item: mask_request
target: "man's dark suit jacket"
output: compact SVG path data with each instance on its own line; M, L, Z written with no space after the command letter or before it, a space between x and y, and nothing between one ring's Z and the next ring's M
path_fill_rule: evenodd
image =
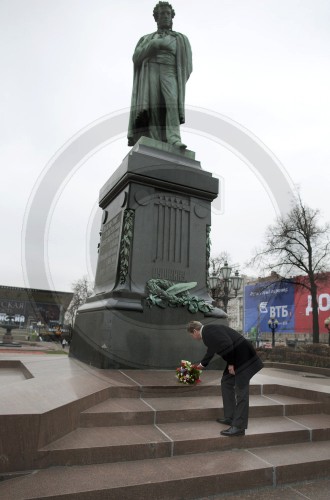
M215 354L219 355L227 362L227 366L224 372L225 376L228 372L228 365L234 365L236 380L236 384L241 387L249 383L250 378L257 373L263 366L263 364L251 343L240 334L234 330L227 326L221 325L205 325L202 329L202 339L207 348L207 352L201 362L202 366L207 366Z

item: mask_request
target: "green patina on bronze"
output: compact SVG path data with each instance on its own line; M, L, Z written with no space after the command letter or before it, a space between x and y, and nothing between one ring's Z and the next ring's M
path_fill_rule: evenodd
M197 284L196 282L186 283L174 283L168 280L162 279L150 279L146 285L148 295L147 299L147 303L150 307L154 305L162 308L171 307L185 307L192 313L196 313L199 311L204 313L212 311L213 307L210 303L206 303L204 299L200 299L199 297L191 295L188 290L195 287Z
M125 284L128 272L131 247L133 236L134 221L135 211L132 209L127 209L124 213L123 225L123 229L120 247L120 254L119 284Z
M128 135L128 145L133 146L141 136L146 136L162 142L166 142L182 149L187 147L181 142L180 125L185 122L185 89L186 83L192 71L192 55L189 40L185 35L172 30L172 21L175 13L171 5L167 2L159 2L154 9L154 18L157 24L157 31L143 36L139 41L133 54L134 72Z
M211 227L212 226L208 225L206 227L206 285L208 290L210 290L209 279L208 280L209 273L210 261L211 243L211 239L210 235L211 231Z

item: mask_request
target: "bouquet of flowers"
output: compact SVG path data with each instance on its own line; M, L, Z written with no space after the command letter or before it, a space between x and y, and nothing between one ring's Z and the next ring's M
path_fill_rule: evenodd
M192 384L199 383L200 381L200 376L201 370L198 369L197 366L188 361L184 360L182 360L180 366L181 367L176 368L176 378L177 376L179 382L186 384Z

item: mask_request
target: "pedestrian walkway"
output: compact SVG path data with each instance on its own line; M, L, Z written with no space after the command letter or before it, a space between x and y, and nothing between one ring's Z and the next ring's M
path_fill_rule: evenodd
M212 497L203 497L197 500L221 500L225 499L232 500L329 500L330 484L330 479L320 479L318 480L306 481L290 485L282 486L275 488L262 488L259 490L252 490L240 492L239 494L235 493L211 496Z

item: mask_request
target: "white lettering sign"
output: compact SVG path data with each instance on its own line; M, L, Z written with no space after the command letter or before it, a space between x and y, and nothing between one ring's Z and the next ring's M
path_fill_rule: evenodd
M318 303L318 307L320 311L326 311L330 310L330 294L326 293L321 293L317 298ZM311 295L308 295L306 311L306 316L310 316L309 315L312 311L312 300Z
M283 318L288 317L288 306L286 305L280 305L278 306L272 306L269 308L270 316L273 317Z
M267 307L268 302L260 302L259 307L260 313L266 313L268 312Z

